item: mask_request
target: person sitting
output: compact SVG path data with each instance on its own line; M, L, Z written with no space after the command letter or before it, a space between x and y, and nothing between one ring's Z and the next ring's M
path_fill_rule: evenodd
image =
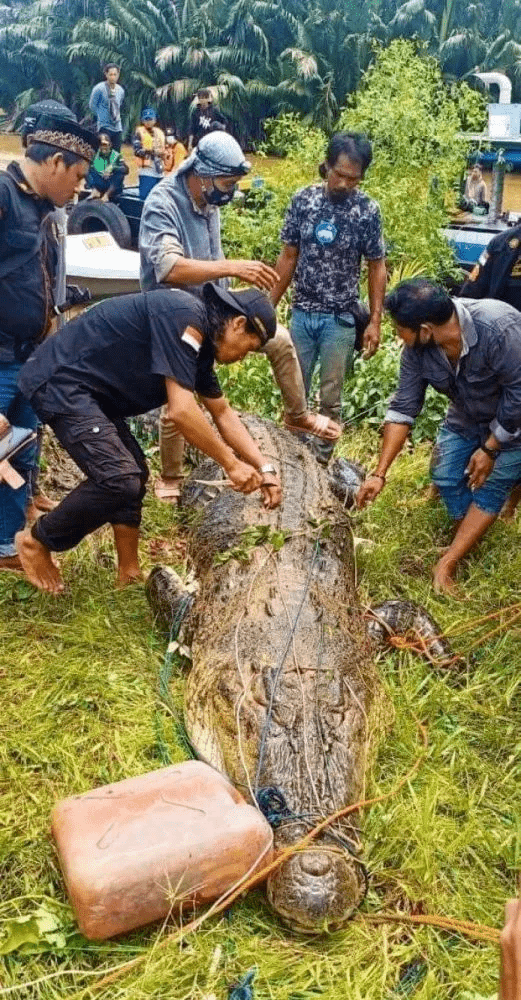
M177 169L187 156L187 150L183 143L177 139L174 129L170 127L165 131L165 150L163 158L163 168L165 175Z
M129 170L120 153L113 149L111 139L107 133L99 133L99 147L86 179L86 187L92 189L91 197L107 201L115 200L122 193L124 178Z
M124 418L146 412L167 403L169 416L187 440L221 465L233 489L248 494L260 488L265 506L272 508L281 502L281 486L275 467L261 451L221 392L213 362L229 364L243 359L249 351L257 351L276 335L276 314L266 295L254 288L230 292L212 283L205 284L201 300L182 290L167 288L109 299L84 313L38 347L20 373L20 389L87 477L54 510L37 520L31 530L18 533L16 543L21 564L31 584L54 594L63 591L61 575L50 553L69 550L90 533L108 522L112 526L118 558L118 581L121 586L141 578L138 556L139 527L148 471L145 457ZM211 425L196 402L196 393L215 422Z
M151 107L147 107L142 110L141 117L141 124L135 129L132 145L139 164L142 168L153 166L158 174L163 172L163 159L165 151L165 134L157 125L156 110Z
M465 184L464 196L462 200L462 207L471 212L474 208L482 208L488 211L489 206L487 188L479 165L475 164L468 173Z

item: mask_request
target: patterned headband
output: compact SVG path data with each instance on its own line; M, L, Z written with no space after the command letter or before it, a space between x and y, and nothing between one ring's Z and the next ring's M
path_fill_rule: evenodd
M42 128L38 128L30 135L30 142L42 142L62 150L66 150L74 153L90 162L94 159L96 152L95 148L83 139L71 133L66 133Z

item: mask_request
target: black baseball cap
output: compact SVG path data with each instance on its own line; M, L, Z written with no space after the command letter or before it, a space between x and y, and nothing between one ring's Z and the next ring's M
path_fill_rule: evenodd
M213 294L238 313L246 317L250 325L261 340L263 346L276 335L277 319L275 309L265 293L254 288L233 291L227 290L212 282L204 284L203 291L205 296Z

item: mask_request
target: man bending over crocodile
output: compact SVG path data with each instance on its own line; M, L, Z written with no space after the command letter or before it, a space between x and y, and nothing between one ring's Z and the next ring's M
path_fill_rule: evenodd
M138 556L139 526L148 470L144 454L129 429L124 418L143 413L167 403L168 413L186 439L221 465L234 489L245 494L260 489L267 508L281 503L280 482L274 467L264 456L222 394L213 362L230 363L243 359L249 351L261 350L276 333L276 314L265 294L253 288L231 292L210 283L204 286L202 300L180 290L161 289L105 301L62 328L58 334L40 346L21 369L19 384L25 396L87 477L52 511L16 537L17 551L27 578L38 588L56 594L64 590L61 575L51 553L68 550L106 522L113 526L120 586L142 579ZM193 396L198 395L217 426L215 431Z
M386 415L382 449L376 469L361 486L356 498L358 507L363 507L380 493L385 485L387 470L404 445L412 425L422 409L427 386L431 385L451 401L445 420L439 430L432 461L432 477L456 526L453 541L434 567L434 586L439 593L454 590L454 576L460 561L481 538L496 519L512 488L521 478L521 314L511 306L496 300L451 299L441 287L425 279L405 281L386 297L385 304L404 347L401 360L400 382Z

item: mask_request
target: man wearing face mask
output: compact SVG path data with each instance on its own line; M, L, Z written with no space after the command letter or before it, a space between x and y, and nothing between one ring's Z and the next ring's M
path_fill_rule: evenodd
M259 261L225 259L221 248L219 207L231 201L239 180L250 171L250 166L236 140L225 132L215 131L201 138L197 147L174 174L166 177L152 189L143 207L139 238L141 261L141 287L146 292L164 284L179 287L200 297L204 281L215 281L222 287L226 287L230 278L236 278L270 293L280 278L273 268ZM265 348L283 397L287 423L310 433L334 440L340 435L340 427L324 416L320 424L318 416L308 411L298 359L287 330L278 326L276 335ZM176 502L182 478L183 441L163 411L160 426L161 478L156 484L156 494L160 499Z
M291 202L281 234L283 248L276 265L281 280L270 295L275 306L294 278L294 295L290 330L301 365L306 392L309 393L315 364L320 364L320 413L336 421L340 421L344 378L351 365L355 342L355 321L353 310L358 304L361 257L367 259L370 318L363 337L364 357L370 357L379 347L381 316L386 283L386 271L379 205L358 189L372 158L371 143L359 133L337 133L331 139L324 162L319 169L324 183L314 184L298 191ZM320 442L315 445L316 458L325 465L329 459L334 446L333 442Z
M455 573L460 562L496 520L511 489L521 478L521 315L513 306L494 300L451 299L442 287L424 278L403 281L386 297L385 304L398 336L403 343L399 384L386 413L382 446L375 470L369 474L355 497L359 509L374 500L385 486L388 469L401 451L422 408L428 385L449 398L450 404L446 417L439 429L431 463L432 480L439 491L456 528L452 541L433 569L434 587L439 592L453 592Z

